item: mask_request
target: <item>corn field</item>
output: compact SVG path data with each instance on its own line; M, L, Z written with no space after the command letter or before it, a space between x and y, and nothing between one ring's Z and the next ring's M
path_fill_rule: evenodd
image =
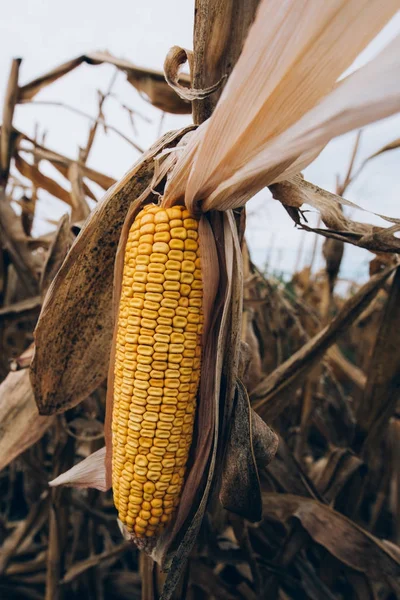
M361 208L346 197L362 171L366 178L375 159L397 154L400 144L398 137L357 164L362 127L400 112L400 36L395 37L374 58L349 74L348 69L399 9L397 0L195 0L193 50L173 46L157 72L104 51L84 53L23 84L20 73L21 59L13 59L4 96L0 134L0 598L7 600L137 599L148 600L400 600L400 262L400 219L380 214L378 196L373 221L380 216L382 226L354 220ZM83 65L91 69L103 63L115 72L108 90L99 94L97 115L83 115L86 140L73 157L52 148L38 126L34 137L15 127L16 111L57 81L67 78ZM305 235L322 241L322 269L314 268L317 241L311 261L284 278L253 263L245 219L254 195L266 188L285 211L286 219ZM133 133L110 126L103 110L117 77L126 78L127 85L163 115L188 115L188 125L160 136L148 149L140 147L133 121L139 117L123 97L113 107L130 115ZM303 173L332 139L350 131L358 131L347 168L328 192L305 178ZM116 135L141 156L118 180L92 166L91 156L100 132ZM340 286L344 246L361 248L369 265L369 280ZM48 233L36 234L38 207L45 205ZM319 219L314 228L306 217L310 209ZM56 206L63 206L63 216L55 221Z

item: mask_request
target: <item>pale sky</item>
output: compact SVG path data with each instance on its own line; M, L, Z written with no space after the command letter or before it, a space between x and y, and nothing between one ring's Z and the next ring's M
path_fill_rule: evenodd
M106 50L141 66L161 69L166 54L173 44L192 49L193 0L115 0L111 3L91 0L70 0L68 4L53 0L21 0L4 5L0 25L0 103L4 92L12 57L23 57L19 80L22 85L58 65L80 54L97 50ZM247 236L254 261L262 267L268 255L274 269L290 272L297 261L301 238L306 236L300 266L308 264L315 235L296 231L284 209L271 198L268 191L264 191L248 203L248 223ZM29 135L33 134L35 122L39 123L41 131L47 131L46 145L71 157L76 157L78 146L86 143L89 121L60 107L32 104L17 107L15 125ZM373 160L363 174L347 192L346 197L368 209L399 218L400 181L397 175L400 151L395 151ZM96 116L97 89L105 90L114 72L112 66L83 66L47 88L34 99L63 102ZM118 99L152 120L151 125L136 117L137 135L133 132L127 114L119 108L118 100L110 97L105 106L106 119L145 149L157 138L160 124L160 113L142 99L121 73L114 88ZM140 155L130 145L113 133L99 134L88 165L116 178L120 177ZM337 172L343 176L348 163L356 133L351 133L332 142L305 172L305 176L314 183L333 191ZM364 129L358 162L400 135L400 116L396 116ZM365 279L371 254L348 245L341 276ZM43 194L37 210L36 233L43 233L51 228L46 219L58 219L67 209L66 205ZM357 61L354 66L359 66L371 58L400 32L400 14L397 14ZM190 123L190 116L167 115L162 124L162 132ZM382 224L378 219L358 211L353 215L356 219ZM57 178L53 168L43 166L44 171Z

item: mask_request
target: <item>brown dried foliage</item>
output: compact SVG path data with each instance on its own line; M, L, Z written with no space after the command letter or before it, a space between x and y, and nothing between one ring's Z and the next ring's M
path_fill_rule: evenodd
M395 255L399 250L394 232L352 223L338 207L346 203L341 196L359 171L353 173L353 159L335 197L298 178L272 187L275 194L299 223L301 203L313 201L328 229L317 229L329 239L324 250L326 269L315 277L309 268L295 274L287 285L265 277L252 263L244 239L244 211L212 212L206 222L215 239L220 278L209 344L220 347L217 354L204 355L210 384L204 383L202 411L190 478L176 525L157 550L170 570L167 574L120 536L110 491L47 487L49 481L104 446L105 389L112 337L112 297L114 259L125 218L143 202L152 201L163 189L169 159L157 163L153 159L161 150L178 146L188 129L168 134L156 143L119 182L85 165L97 128L90 129L86 152L73 161L12 128L15 103L32 99L36 92L83 63L109 62L127 74L128 81L147 94L154 105L173 112L186 112L191 106L166 85L160 74L140 69L126 61L98 53L81 56L22 87L18 87L19 62L13 62L4 106L0 148L0 175L4 190L0 198L0 542L0 597L13 599L131 598L244 599L391 599L400 597L399 374L400 315L399 310L400 272ZM258 1L213 3L212 28L204 26L211 5L205 0L198 4L192 90L195 123L200 123L211 114L224 76L236 61ZM53 233L40 239L31 237L24 211L20 217L13 211L17 171L32 183L24 188L25 203L33 212L40 187L71 206L73 224L64 216ZM380 253L372 263L370 280L345 299L334 294L345 240ZM93 194L87 184L92 180L108 192L79 234ZM40 172L41 160L50 161L65 178L65 188ZM35 336L32 388L28 370L34 352L33 331L42 308ZM28 141L34 161L20 156ZM372 155L397 149L398 140ZM210 44L217 30L220 45ZM200 65L207 60L208 72Z

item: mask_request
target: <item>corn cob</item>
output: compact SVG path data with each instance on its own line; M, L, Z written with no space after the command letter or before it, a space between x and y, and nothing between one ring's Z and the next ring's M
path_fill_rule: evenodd
M112 478L114 501L120 519L136 538L151 538L159 534L171 519L179 502L193 433L197 391L200 377L202 315L202 284L198 238L198 223L184 207L163 208L150 204L138 214L130 229L125 252L121 295L118 319L114 376L114 397L112 427Z

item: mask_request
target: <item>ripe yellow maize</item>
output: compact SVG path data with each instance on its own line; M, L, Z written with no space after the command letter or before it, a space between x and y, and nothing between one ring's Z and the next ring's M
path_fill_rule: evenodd
M183 206L165 209L149 204L138 214L130 229L126 247L117 329L112 427L112 479L114 502L120 519L137 538L151 538L161 532L171 519L179 503L193 432L197 392L200 374L202 321L202 283L198 237L198 223Z

